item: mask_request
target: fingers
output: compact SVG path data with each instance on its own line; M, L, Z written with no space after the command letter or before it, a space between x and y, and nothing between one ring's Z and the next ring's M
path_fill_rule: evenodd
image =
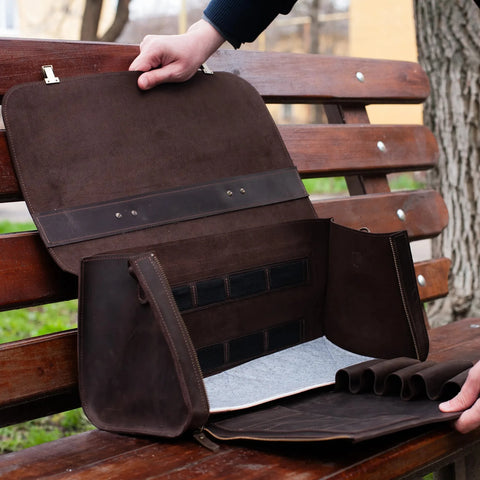
M467 433L471 431L480 426L480 401L476 401L472 407L464 412L462 414L456 421L454 424L455 428L461 433Z
M146 72L139 77L138 84L140 89L149 89L161 83L170 82L181 82L190 79L195 73L200 65L223 43L224 39L209 23L202 19L192 26L185 34L177 35L147 35L140 45L140 53L131 63L129 70Z
M480 426L480 400L478 400L480 392L480 362L476 363L469 372L467 379L459 392L455 397L448 401L444 402L439 405L440 410L444 412L455 412L464 411L457 421L453 424L457 430L462 433L466 433Z
M439 406L442 411L447 412L461 411L471 407L478 398L480 393L480 362L477 362L469 371L467 378L460 391L453 399L443 403Z
M140 89L145 90L151 89L157 85L168 82L182 82L187 80L193 76L197 70L197 67L185 68L177 63L172 63L163 67L148 71L142 74L138 79L138 85Z

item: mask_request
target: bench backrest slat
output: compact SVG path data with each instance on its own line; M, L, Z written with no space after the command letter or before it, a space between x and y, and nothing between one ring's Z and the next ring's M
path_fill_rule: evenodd
M285 103L335 102L382 103L422 103L429 94L429 85L426 75L418 64L409 62L393 62L382 60L330 57L284 53L271 53L255 52L222 50L213 55L207 64L214 70L228 71L240 75L255 86L267 101ZM34 40L15 40L15 46L10 39L0 39L0 96L17 83L42 80L41 65L52 64L57 77L65 77L93 73L125 70L138 52L137 46L119 44ZM357 78L360 73L365 77L363 82Z
M344 126L326 125L280 125L280 131L293 160L303 178L366 174L386 174L404 171L419 171L429 169L435 166L438 160L438 150L434 137L428 129L422 126L397 126L353 125ZM0 131L0 201L21 200L22 196L14 173L5 139L5 134ZM385 146L385 151L380 150L378 142Z

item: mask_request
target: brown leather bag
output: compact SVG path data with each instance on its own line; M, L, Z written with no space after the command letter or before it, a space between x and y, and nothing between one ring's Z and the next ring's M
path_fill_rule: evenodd
M95 425L111 431L172 437L219 420L210 413L204 381L237 365L323 337L349 352L374 357L408 356L424 361L428 352L428 341L406 233L376 234L351 230L329 220L317 219L276 127L258 93L246 82L228 73L198 74L185 84L165 85L144 93L136 88L137 73L122 72L61 80L59 84L47 85L41 82L14 87L4 98L2 110L13 162L30 212L49 251L61 267L80 276L79 309L79 379L83 406ZM288 422L293 428L290 438L299 437L294 414ZM389 428L386 421L377 430L377 435ZM241 437L241 425L230 437ZM268 433L268 409L263 423Z

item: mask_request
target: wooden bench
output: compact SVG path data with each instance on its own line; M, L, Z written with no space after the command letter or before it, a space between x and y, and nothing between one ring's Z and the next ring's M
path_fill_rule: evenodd
M371 232L407 230L412 240L431 238L439 234L449 219L440 194L430 190L391 192L387 173L427 170L436 165L438 152L435 139L428 129L420 125L370 125L366 104L397 104L422 103L430 92L425 72L415 63L288 54L220 51L208 62L211 69L229 71L242 76L257 88L268 104L323 104L328 124L280 125L280 131L303 178L345 176L350 196L315 201L318 217L334 217L336 221L356 228L367 227ZM214 454L187 437L176 441L135 438L96 431L84 433L0 457L0 478L77 478L94 479L180 478L227 479L288 478L368 479L415 478L434 470L441 479L480 479L475 467L480 431L461 436L446 424L422 428L359 444L316 444L300 447L241 443L224 445ZM4 426L79 407L76 365L76 331L72 330L0 345L0 424ZM137 53L137 46L71 42L14 40L0 40L0 95L16 83L42 79L41 65L52 64L59 78L89 73L125 70ZM76 298L77 279L62 272L52 261L35 231L0 236L0 308L4 310ZM431 330L431 359L442 360L458 357L476 360L480 358L480 329L470 326L480 324L480 319L466 320ZM440 258L416 263L416 273L423 276L419 289L421 298L428 301L448 294L449 259ZM4 133L0 131L0 200L4 202L22 199L10 161Z

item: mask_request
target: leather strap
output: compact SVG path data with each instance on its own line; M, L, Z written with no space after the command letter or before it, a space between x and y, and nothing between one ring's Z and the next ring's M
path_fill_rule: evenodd
M121 234L132 231L250 208L278 203L308 197L295 167L224 179L206 184L196 185L140 195L114 201L41 213L35 219L49 247L71 244L87 240Z

